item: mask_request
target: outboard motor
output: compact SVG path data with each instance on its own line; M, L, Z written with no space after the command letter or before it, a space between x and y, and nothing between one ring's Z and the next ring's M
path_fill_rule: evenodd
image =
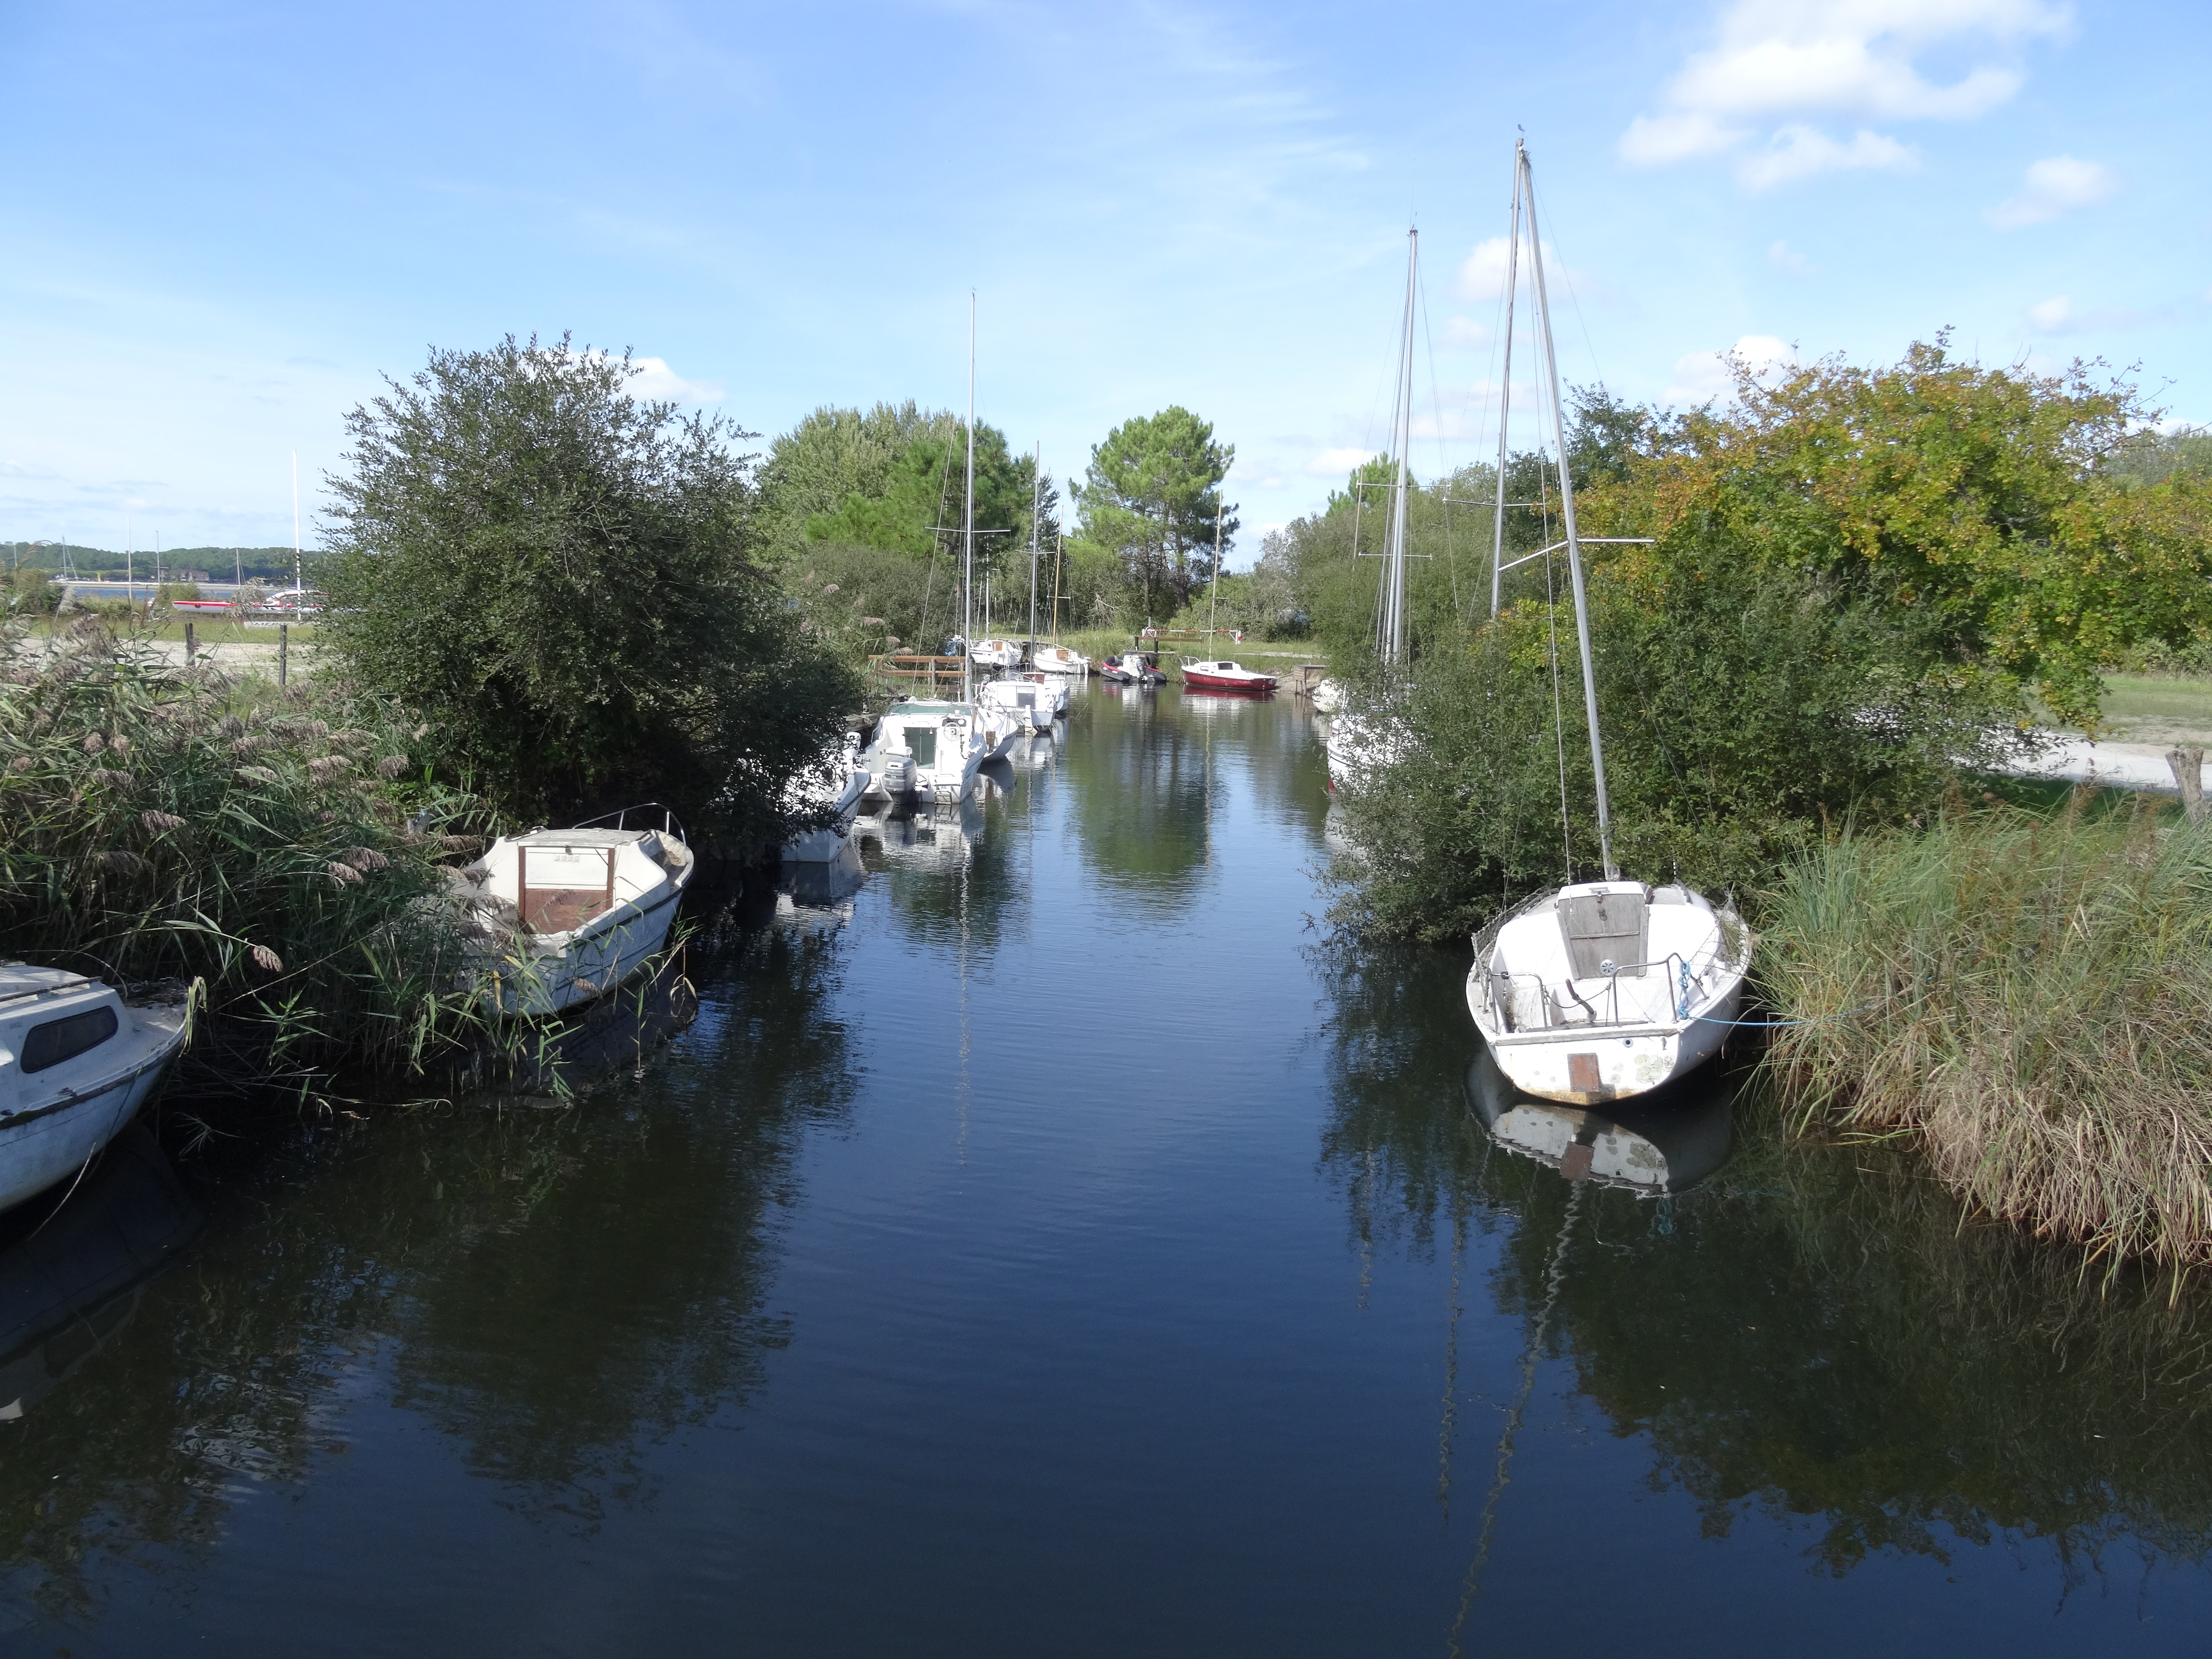
M918 772L915 762L910 755L895 754L885 757L878 780L879 786L887 795L895 797L915 793L918 784Z

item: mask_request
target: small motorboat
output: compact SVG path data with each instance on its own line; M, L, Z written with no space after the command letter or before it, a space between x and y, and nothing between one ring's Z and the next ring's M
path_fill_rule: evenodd
M993 721L973 703L908 698L893 703L879 721L874 751L878 760L874 773L884 792L952 804L965 799L973 790L980 763L1003 741L1010 741L1012 732L1003 717Z
M1089 659L1066 647L1059 646L1037 646L1031 653L1030 666L1033 671L1059 676L1087 677L1091 665Z
M186 1038L187 1006L181 991L173 999L126 1001L116 989L84 975L56 969L0 963L0 1210L15 1205L77 1173L132 1120Z
M814 829L803 832L780 848L779 859L782 864L823 864L834 860L847 845L851 825L872 784L872 770L860 763L857 736L848 736L846 748L828 780L814 778L795 784L791 794L792 804L799 810L826 811L830 821Z
M498 838L480 860L454 875L457 897L477 919L477 941L466 972L501 1013L526 1018L559 1013L582 1006L612 990L635 974L663 945L696 861L672 813L658 808L631 808L607 821ZM627 828L627 817L650 813L665 818L659 829Z
M1479 933L1465 994L1475 1022L1505 1077L1519 1090L1546 1099L1589 1106L1645 1093L1697 1067L1717 1049L1734 1023L1753 945L1750 931L1731 909L1720 909L1687 887L1616 879L1571 884L1541 895Z
M1042 708L1048 699L1052 715L1055 718L1065 716L1070 705L1071 691L1067 678L1046 674L1041 671L1026 671L1019 676L1021 679L1038 687L1042 694L1039 705Z
M1103 659L1100 666L1101 676L1110 683L1120 684L1156 685L1166 683L1168 676L1158 668L1157 657L1133 651Z
M1231 660L1185 661L1181 669L1185 685L1203 690L1261 695L1273 693L1277 683L1274 676L1249 670Z
M1021 642L1000 638L987 638L975 643L969 653L972 661L979 665L1005 669L1017 669L1021 664L1024 648Z

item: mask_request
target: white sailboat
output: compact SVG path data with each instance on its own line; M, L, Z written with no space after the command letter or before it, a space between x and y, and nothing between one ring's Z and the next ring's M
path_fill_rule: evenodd
M1530 167L1524 144L1516 143L1506 300L1510 317L1524 209L1563 509L1564 543L1530 558L1565 550L1577 623L1603 880L1570 884L1535 897L1476 934L1466 995L1475 1022L1505 1076L1520 1090L1548 1099L1586 1106L1641 1094L1694 1068L1717 1050L1736 1014L1753 945L1750 933L1735 913L1679 884L1656 887L1621 878L1611 853L1609 812L1583 568ZM1494 552L1493 616L1504 563L1501 538ZM1503 526L1504 410L1501 409L1498 512ZM1510 386L1511 334L1508 327L1504 380Z
M1419 228L1409 228L1407 276L1390 447L1393 478L1381 585L1377 599L1376 645L1380 662L1393 668L1405 663L1408 649L1406 594L1406 519L1418 273ZM1334 720L1324 738L1331 790L1397 761L1404 746L1386 708L1370 707L1343 714ZM1328 709L1341 709L1344 700L1340 693L1329 699Z

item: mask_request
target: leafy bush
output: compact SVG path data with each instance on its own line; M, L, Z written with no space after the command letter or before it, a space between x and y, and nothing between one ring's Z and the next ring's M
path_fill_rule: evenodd
M649 799L671 802L691 822L746 847L782 839L788 782L827 762L858 688L845 664L816 641L750 555L751 459L729 447L745 435L720 422L630 397L628 359L509 338L486 352L434 351L424 371L348 416L349 470L330 484L337 501L321 573L331 603L320 632L336 662L360 685L422 708L442 730L452 759L514 817L564 822Z

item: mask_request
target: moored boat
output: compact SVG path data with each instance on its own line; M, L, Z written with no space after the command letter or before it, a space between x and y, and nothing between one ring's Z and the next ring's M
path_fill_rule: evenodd
M1739 917L1686 887L1613 880L1571 884L1534 899L1479 934L1466 990L1470 1011L1504 1073L1519 1090L1552 1100L1589 1105L1640 1094L1692 1071L1717 1051L1735 1019L1751 951L1751 935Z
M12 1206L75 1174L131 1121L185 1040L188 1011L184 999L125 1000L116 989L84 975L56 969L0 963L0 1209Z
M826 813L828 821L794 836L779 848L779 861L786 865L828 863L847 846L850 828L872 782L871 770L860 764L856 744L842 756L828 781L811 780L793 793L799 806Z
M1261 695L1273 692L1277 684L1273 676L1248 669L1232 660L1185 661L1181 669L1185 685L1212 691L1237 692Z
M1023 647L1019 641L1000 638L988 638L976 642L968 652L969 658L975 665L1004 669L1018 668L1022 661Z
M478 917L479 939L467 969L470 979L501 1013L527 1018L562 1012L593 1000L628 980L662 947L696 861L672 815L657 808L632 808L615 820L497 838L481 860L456 875L458 898ZM659 829L629 827L629 816L662 816Z
M1054 715L1054 700L1049 689L1037 683L1019 678L1006 678L991 682L979 689L978 702L1018 724L1024 732L1049 728Z
M1586 1106L1644 1093L1692 1070L1717 1052L1735 1019L1752 952L1752 936L1739 917L1680 884L1656 887L1621 878L1612 852L1603 742L1571 465L1534 202L1533 178L1525 147L1517 144L1505 307L1510 319L1524 210L1565 540L1528 558L1564 550L1576 622L1601 880L1574 882L1534 898L1478 933L1465 994L1476 1024L1506 1076L1524 1092ZM1499 607L1504 562L1494 555L1492 610ZM1510 326L1504 384L1511 382Z
M1109 683L1120 684L1152 685L1164 684L1168 677L1158 669L1157 659L1140 652L1133 651L1101 659L1100 675Z
M942 803L965 799L973 790L978 768L1000 738L995 724L987 741L986 723L972 703L908 698L895 703L883 714L874 747L879 760L878 777L895 773L911 779L911 793Z
M1091 667L1090 659L1080 653L1061 646L1036 646L1031 653L1030 667L1035 671L1059 676L1087 676Z

